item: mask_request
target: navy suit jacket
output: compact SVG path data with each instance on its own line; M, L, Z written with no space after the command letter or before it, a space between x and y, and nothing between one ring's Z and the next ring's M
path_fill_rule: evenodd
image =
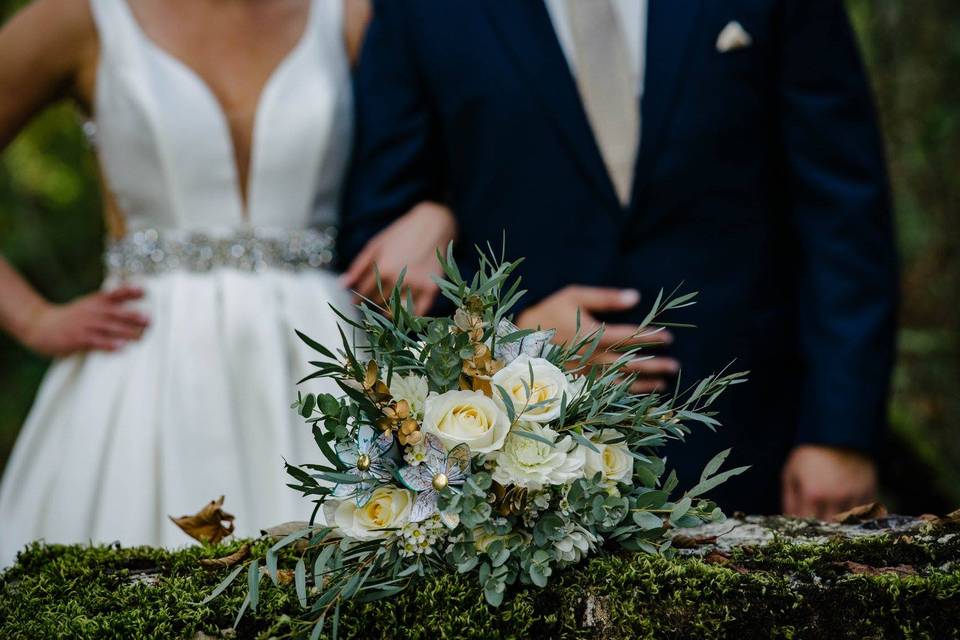
M378 230L422 200L446 201L456 214L465 263L473 262L472 246L506 237L509 256L527 258L522 270L529 304L571 283L638 288L649 304L660 289L701 292L696 305L671 317L698 327L679 331L670 352L682 362L683 386L727 366L750 371L750 383L731 389L718 406L724 427L715 435L700 429L683 446L669 450L669 461L686 483L694 481L704 461L721 448L735 447L731 462L755 467L715 494L726 509L777 511L779 470L791 446L811 442L873 452L885 422L885 406L894 348L896 269L887 180L871 95L841 0L650 0L644 93L640 104L642 133L631 203L621 207L602 161L543 0L382 0L377 3L356 77L357 139L354 164L346 194L342 249L347 260ZM753 38L751 46L721 54L715 46L719 32L736 19ZM642 306L609 321L637 321L647 309Z

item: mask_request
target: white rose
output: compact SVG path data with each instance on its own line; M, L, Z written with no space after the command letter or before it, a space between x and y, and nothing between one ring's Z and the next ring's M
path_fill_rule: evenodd
M360 540L372 540L386 537L391 532L378 529L399 529L408 522L414 499L413 493L408 490L389 485L376 488L369 501L361 507L357 507L356 502L351 499L340 501L333 514L333 523L344 536Z
M560 485L581 477L584 464L583 447L577 447L569 435L558 441L558 434L553 430L535 423L526 422L516 426L507 438L502 449L491 456L496 465L492 475L492 479L504 486L512 484L532 490L540 490L549 485ZM545 443L519 434L520 431L534 434L555 443L553 447Z
M426 377L413 374L406 376L397 374L392 377L389 389L391 396L396 400L405 400L409 405L411 413L417 419L422 418L429 389Z
M585 455L584 476L591 479L596 473L601 472L603 480L627 484L632 484L634 459L625 442L610 444L609 441L623 438L622 434L616 431L607 429L590 439L598 451L594 451L588 447L581 445Z
M563 371L543 358L530 358L525 355L521 355L492 377L492 386L504 388L521 420L543 423L556 419L560 416L563 395L566 394L568 402L573 399L568 379ZM494 396L499 402L503 402L499 392L495 391ZM533 374L531 381L531 369Z
M435 434L449 451L459 444L466 443L470 448L472 454L489 453L502 447L510 428L509 420L497 404L481 392L469 391L450 391L442 394L431 394L426 401L422 432Z

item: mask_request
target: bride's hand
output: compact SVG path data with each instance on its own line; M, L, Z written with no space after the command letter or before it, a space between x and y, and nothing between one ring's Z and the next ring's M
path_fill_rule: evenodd
M407 269L404 279L404 287L412 292L416 314L422 315L428 312L439 290L431 277L442 273L436 257L437 248L443 252L456 235L456 221L451 211L445 206L431 202L423 202L412 209L373 238L355 259L341 278L342 284L359 295L380 303L374 265L379 273L385 296L389 296L402 270Z
M30 325L21 336L22 342L29 348L45 356L61 357L78 352L94 350L114 351L129 342L140 338L149 321L144 315L125 306L126 302L142 298L144 292L136 287L122 286L110 291L91 294L62 305L45 304L39 309Z

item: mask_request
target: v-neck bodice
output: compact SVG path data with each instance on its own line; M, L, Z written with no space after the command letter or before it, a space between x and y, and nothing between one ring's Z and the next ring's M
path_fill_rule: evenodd
M138 24L126 0L90 0L102 44L95 99L98 150L107 185L126 220L127 229L192 230L224 235L249 226L268 229L296 229L336 223L339 192L348 159L352 133L352 100L347 56L343 41L342 3L330 0L311 0L307 22L300 40L272 72L260 94L254 118L245 198L242 192L231 130L222 106L206 82L194 70L152 41Z

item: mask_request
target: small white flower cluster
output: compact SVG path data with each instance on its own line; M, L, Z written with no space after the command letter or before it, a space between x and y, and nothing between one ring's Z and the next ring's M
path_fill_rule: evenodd
M399 539L399 552L402 557L411 557L416 555L429 554L434 551L434 547L448 531L439 514L435 514L422 522L409 522L405 524L397 535Z
M426 440L422 439L417 443L406 447L403 456L408 465L415 466L421 464L426 458L427 455Z

